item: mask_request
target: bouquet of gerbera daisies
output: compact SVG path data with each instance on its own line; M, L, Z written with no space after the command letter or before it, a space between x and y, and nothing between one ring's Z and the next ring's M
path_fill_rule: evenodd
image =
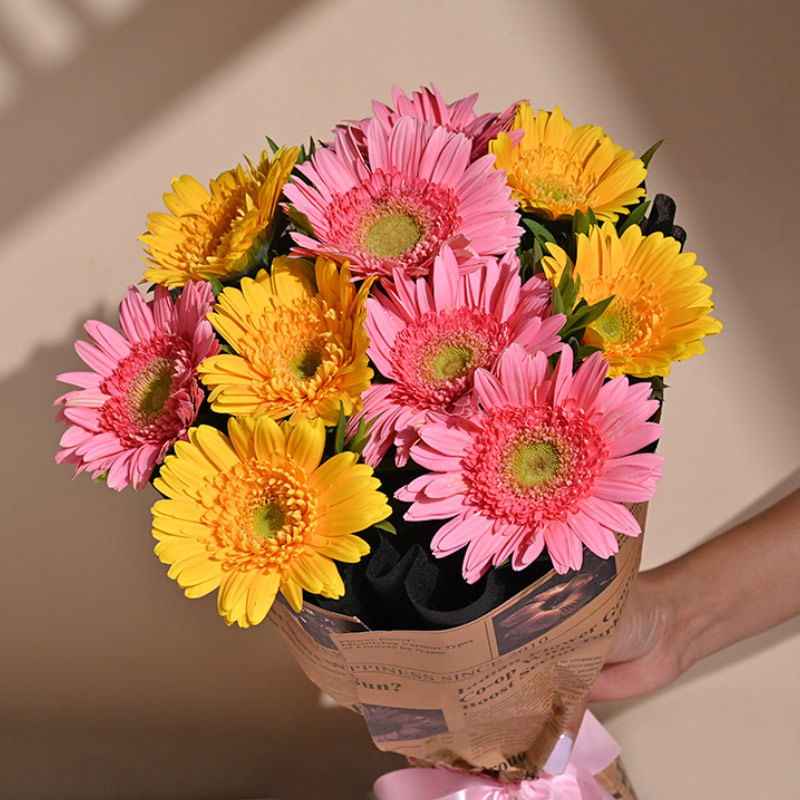
M630 797L612 745L587 717L571 755L557 744L602 664L638 561L645 508L660 475L658 411L670 363L704 351L703 338L718 331L703 268L686 252L669 198L645 199L644 179L653 148L637 159L593 125L574 128L558 110L535 112L523 101L498 114L474 115L475 95L448 105L434 88L407 95L395 88L392 107L375 102L372 117L336 127L333 142L277 147L203 185L189 175L173 180L164 212L150 214L144 242L150 296L131 286L120 308L120 330L92 321L76 351L91 369L58 376L77 387L56 400L66 428L57 458L119 489L152 483L163 497L153 505L155 552L190 598L218 591L219 614L243 627L273 619L307 674L337 700L363 714L377 746L407 754L422 768L378 782L380 797L439 797L466 790L478 797Z

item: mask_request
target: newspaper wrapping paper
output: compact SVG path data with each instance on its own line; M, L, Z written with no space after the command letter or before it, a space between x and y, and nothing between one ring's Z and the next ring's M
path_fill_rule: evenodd
M444 630L409 630L369 631L359 620L306 604L298 615L284 601L276 602L270 614L295 659L311 681L342 705L363 715L374 743L381 750L397 752L422 765L441 764L466 771L485 772L510 783L537 777L571 718L577 713L609 652L619 616L640 564L642 537L619 536L619 552L606 560L585 551L583 568L561 575L553 570L487 614L467 624ZM636 800L619 758L596 777L615 799ZM647 503L629 506L644 530Z

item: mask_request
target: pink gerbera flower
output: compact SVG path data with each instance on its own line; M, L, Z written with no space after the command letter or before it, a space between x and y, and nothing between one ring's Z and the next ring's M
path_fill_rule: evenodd
M661 455L639 451L660 437L661 426L648 420L658 408L657 400L649 399L650 383L630 384L624 375L604 383L607 367L599 352L593 354L573 372L572 350L565 345L551 376L546 354L530 355L514 344L501 356L495 374L480 369L473 380L481 410L469 418L430 417L420 430L420 440L411 450L411 458L429 471L398 491L397 498L414 503L405 514L408 520L450 519L435 534L431 544L435 556L445 556L467 546L462 572L469 583L478 580L491 565L500 565L510 557L514 570L525 568L546 548L557 572L581 567L584 545L604 559L619 549L615 533L638 535L641 527L624 504L650 500L660 475Z
M294 255L324 254L339 261L347 260L354 275L391 275L394 269L403 269L413 276L427 275L434 258L444 245L451 245L461 263L477 256L498 255L516 247L521 234L516 207L501 171L493 170L493 156L486 156L470 163L471 142L466 137L409 117L402 117L388 132L377 119L366 124L364 153L350 130L338 129L334 146L319 149L309 162L297 168L309 182L298 179L285 187L284 193L297 210L306 215L313 228L313 238L300 233L292 234L297 244Z
M76 341L76 351L92 371L72 372L59 375L57 379L81 387L58 398L58 417L71 425L62 437L56 462L76 464L76 474L86 470L96 477L106 472L108 485L119 491L132 483L137 490L143 487L174 441L186 438L188 429L195 419L204 395L196 376L196 366L205 358L219 352L219 344L206 317L213 305L213 296L208 282L194 283L189 282L174 305L167 289L157 285L153 301L147 302L133 285L119 308L122 334L102 322L88 321L85 327L94 344Z
M437 88L431 84L431 88L423 87L408 97L399 86L392 86L392 97L394 108L377 101L372 102L374 118L379 120L388 132L401 117L411 117L443 127L452 132L465 134L472 142L471 161L488 153L488 143L502 132L507 132L517 144L523 137L524 131L511 131L518 103L513 104L501 113L488 113L478 116L473 112L478 96L477 92L448 105ZM363 135L370 120L366 119L351 124Z
M398 466L405 464L427 410L455 412L471 402L474 372L479 368L492 369L500 353L512 343L519 343L527 352L555 353L560 343L558 333L566 318L562 315L549 316L550 285L538 275L522 285L517 256L512 252L501 260L486 257L475 271L459 275L457 258L446 246L435 260L430 277L414 280L398 272L392 285L385 286L386 294L377 292L367 300L366 328L371 343L367 354L389 383L375 383L362 394L363 410L350 424L355 428L360 418L375 419L363 454L367 464L377 465L393 442L396 446L395 460Z

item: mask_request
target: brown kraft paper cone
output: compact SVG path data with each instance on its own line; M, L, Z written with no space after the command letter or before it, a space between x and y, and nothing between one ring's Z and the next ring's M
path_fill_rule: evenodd
M441 764L463 770L489 773L507 782L536 778L568 722L580 708L609 652L620 613L640 564L642 538L617 535L621 547L616 555L604 560L585 550L583 568L561 575L552 570L494 610L472 622L451 629L370 631L358 620L307 604L298 615L281 599L269 614L306 676L337 702L362 714L377 748L400 753L420 765ZM597 777L615 799L636 800L619 759ZM647 503L629 507L644 529Z

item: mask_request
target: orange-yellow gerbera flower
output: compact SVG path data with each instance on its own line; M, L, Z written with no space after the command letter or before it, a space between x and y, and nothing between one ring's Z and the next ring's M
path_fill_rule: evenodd
M247 168L240 166L223 173L210 182L210 192L189 174L172 180L172 192L163 195L169 213L152 213L148 215L147 233L139 237L145 246L144 258L152 266L144 272L147 280L170 287L184 285L187 281L214 278L225 280L245 272L259 249L270 237L278 201L300 151L295 147L278 149L271 161L265 150L257 166L247 159Z
M168 456L154 486L167 497L153 505L155 552L190 598L203 596L218 588L218 609L228 624L236 623L243 627L258 624L267 616L279 589L296 612L302 608L302 590L332 598L343 596L344 586L334 561L356 562L370 550L366 542L354 534L388 517L391 511L369 466L358 462L355 453L342 452L322 462L325 434L323 423L304 420L278 423L267 417L228 420L228 436L209 425L190 429L188 442L177 442L174 455Z
M271 273L262 270L255 279L243 278L240 288L228 287L219 295L214 312L207 317L236 353L219 355L205 360L198 369L202 382L211 390L209 401L215 411L235 416L268 415L276 419L298 414L311 419L319 417L327 424L335 424L340 417L340 402L348 416L361 408L361 393L369 387L372 374L366 353L368 341L364 325L365 314L364 303L372 281L366 280L356 289L346 265L340 268L332 261L319 257L314 266L307 261L278 258L273 262Z
M706 350L702 338L721 331L722 324L709 316L713 308L711 287L701 282L708 274L696 261L695 253L681 253L679 241L658 232L645 236L637 225L629 226L620 237L611 222L592 228L589 234L577 236L577 252L573 274L580 277L580 296L592 305L614 294L614 298L604 313L587 328L584 342L601 348L609 366L609 377L625 374L641 377L664 376L669 374L671 361L687 359ZM566 253L555 245L549 245L551 256L543 258L542 264L550 280L557 284L568 261Z
M573 216L578 209L584 213L591 207L597 219L614 221L627 207L638 202L646 194L641 185L646 173L643 162L613 143L600 127L586 124L575 129L557 107L551 112L540 110L534 115L530 105L524 102L519 105L512 130L524 130L524 135L519 144L514 145L510 136L502 132L490 145L490 151L496 155L495 167L505 170L512 194L519 202L522 209L554 219Z

